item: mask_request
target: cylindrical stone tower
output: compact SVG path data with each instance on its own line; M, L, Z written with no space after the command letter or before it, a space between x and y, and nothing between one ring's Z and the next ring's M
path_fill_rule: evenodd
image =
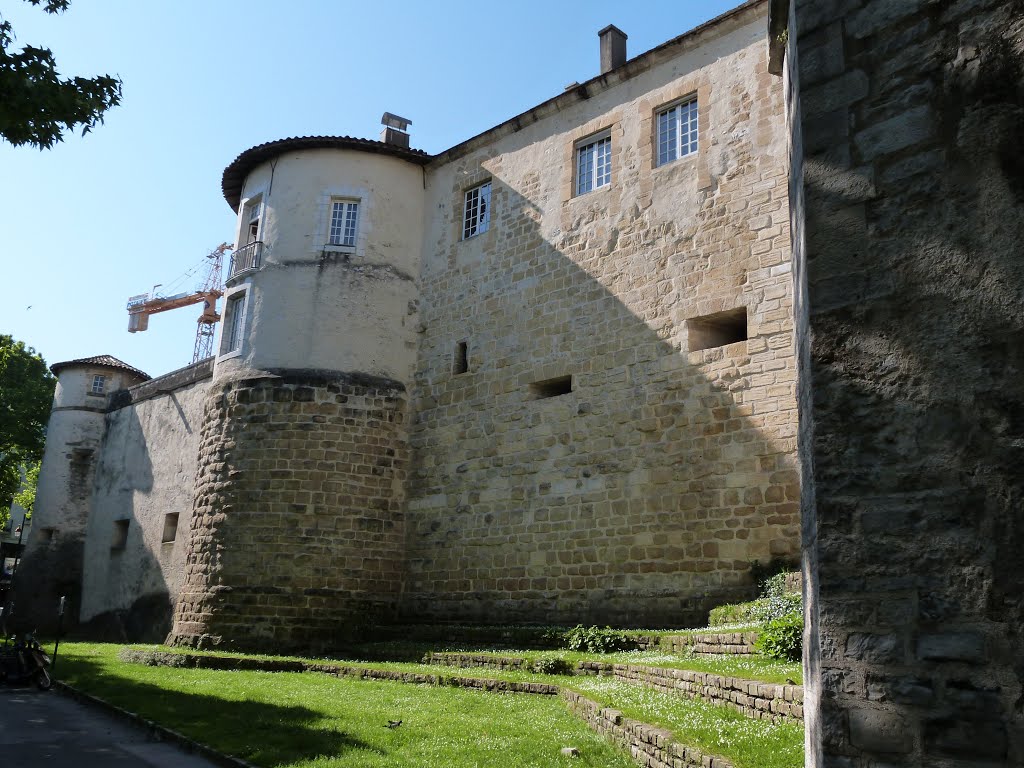
M72 624L77 620L80 604L84 543L98 449L103 438L109 393L149 380L148 375L107 354L53 364L51 371L58 377L48 426L44 456L39 476L32 525L26 543L24 556L15 579L15 619L22 618L41 631L50 631L55 623L59 596L66 596L70 602L64 620Z
M317 137L279 140L245 151L224 171L225 198L240 215L237 245L229 269L214 381L204 418L185 578L169 642L192 645L222 644L255 649L325 649L357 635L362 627L393 615L401 589L403 544L402 488L407 449L406 392L415 363L419 261L422 238L424 154L394 144L346 138Z

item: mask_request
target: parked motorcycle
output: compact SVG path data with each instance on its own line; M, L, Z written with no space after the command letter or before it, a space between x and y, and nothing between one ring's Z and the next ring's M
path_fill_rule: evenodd
M51 658L42 649L38 642L30 632L19 638L6 638L0 652L0 683L12 685L25 685L33 683L41 690L49 690L52 685L52 679L49 673L49 668L52 663Z

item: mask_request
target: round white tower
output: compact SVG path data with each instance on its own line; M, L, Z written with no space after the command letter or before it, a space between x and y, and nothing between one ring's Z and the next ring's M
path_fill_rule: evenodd
M87 520L89 515L96 455L103 437L109 394L150 379L147 374L109 355L102 355L57 363L50 369L57 379L53 404L47 428L45 451L39 476L32 523L23 558L14 581L15 617L29 617L38 629L45 629L55 621L58 597L66 595L70 603L65 613L66 621L78 616L82 574L82 557Z
M170 641L188 644L231 642L250 647L327 647L354 635L361 626L393 614L401 587L403 537L402 488L406 452L406 393L415 364L418 311L418 277L424 215L423 167L429 156L395 144L340 137L287 139L258 146L240 155L224 172L224 195L239 215L236 249L229 266L214 382L204 420L186 574Z

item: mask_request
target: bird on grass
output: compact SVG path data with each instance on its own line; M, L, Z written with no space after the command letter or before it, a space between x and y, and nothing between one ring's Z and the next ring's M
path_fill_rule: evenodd
M384 727L391 729L397 728L402 724L402 720L389 720L387 724Z

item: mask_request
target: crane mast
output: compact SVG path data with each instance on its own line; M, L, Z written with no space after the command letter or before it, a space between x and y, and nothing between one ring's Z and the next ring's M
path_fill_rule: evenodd
M150 315L197 304L203 304L203 310L198 319L192 363L211 356L216 323L222 318L217 311L217 302L223 294L222 271L223 254L231 250L233 246L227 243L223 243L204 257L209 261L203 284L198 290L169 296L157 296L155 291L130 297L127 303L129 315L129 332L133 333L147 330Z

